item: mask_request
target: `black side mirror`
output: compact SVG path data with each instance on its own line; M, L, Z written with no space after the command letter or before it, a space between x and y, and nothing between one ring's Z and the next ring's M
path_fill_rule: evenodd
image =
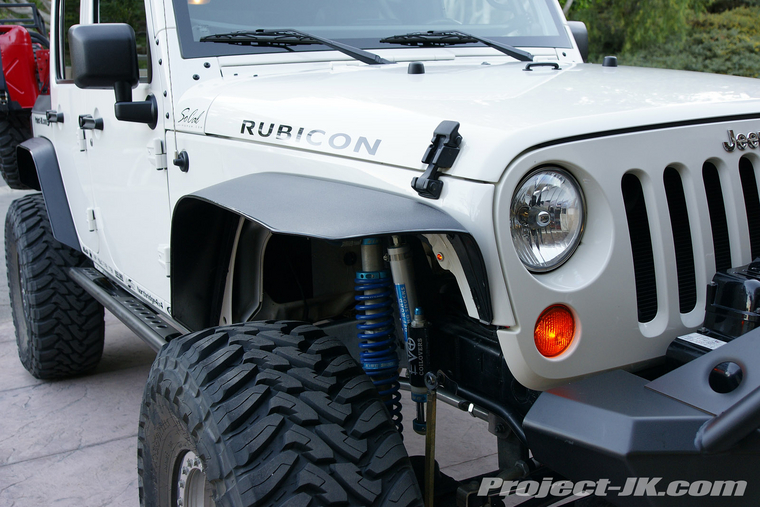
M588 62L589 50L589 42L588 31L585 23L578 21L567 21L576 42L584 62Z
M152 130L156 127L158 118L158 106L155 98L151 94L144 102L132 102L132 90L139 82L139 73L135 33L130 25L118 24L73 25L68 32L72 63L72 72L76 86L80 88L113 88L116 93L115 115L118 120L148 124Z

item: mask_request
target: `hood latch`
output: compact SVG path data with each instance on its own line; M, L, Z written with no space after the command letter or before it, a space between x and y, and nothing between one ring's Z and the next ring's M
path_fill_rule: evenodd
M443 186L443 182L439 180L439 169L444 169L452 167L459 153L462 136L457 132L461 123L453 121L442 121L436 129L430 145L422 158L422 162L428 164L428 168L421 177L413 177L411 187L422 197L430 199L436 199L440 197Z

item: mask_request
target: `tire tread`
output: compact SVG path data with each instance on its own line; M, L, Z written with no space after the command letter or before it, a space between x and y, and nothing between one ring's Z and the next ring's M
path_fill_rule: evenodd
M66 268L91 266L90 261L83 254L60 243L54 239L42 194L30 194L14 201L7 212L5 230L7 275L12 300L11 307L20 359L25 368L36 378L45 379L64 378L89 372L96 367L102 355L104 342L104 308L68 276ZM13 303L15 297L20 297L21 314ZM20 292L13 290L16 283L20 284Z
M327 337L316 327L289 321L226 326L181 337L171 342L161 350L152 368L146 388L138 437L138 460L141 505L154 506L153 471L144 456L151 454L149 429L159 422L151 419L151 406L164 397L179 420L185 421L189 431L192 426L192 415L204 415L196 433L208 437L195 441L209 480L217 490L216 505L228 507L326 505L421 506L421 495L402 441L373 385L340 343ZM160 380L176 386L171 390Z
M22 142L32 137L28 113L23 116L12 114L0 120L0 173L10 188L15 189L24 190L29 188L21 182L17 161L16 148Z

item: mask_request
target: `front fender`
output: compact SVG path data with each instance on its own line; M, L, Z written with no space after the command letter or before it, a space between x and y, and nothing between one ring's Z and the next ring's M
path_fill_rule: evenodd
M206 188L182 197L175 207L172 222L171 259L172 306L175 318L193 330L218 324L221 300L237 225L241 216L258 224L272 233L301 236L330 240L339 240L392 234L447 233L466 240L454 242L455 248L461 244L461 262L475 263L468 276L469 285L476 295L484 294L479 308L484 309L481 319L490 320L491 308L482 256L464 227L443 211L418 200L373 189L339 182L279 173L262 173L248 175Z

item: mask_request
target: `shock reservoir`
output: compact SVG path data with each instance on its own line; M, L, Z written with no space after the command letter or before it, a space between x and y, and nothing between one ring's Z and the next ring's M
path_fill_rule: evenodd
M392 236L392 245L388 247L388 258L391 270L392 277L395 287L397 298L399 314L404 335L404 342L408 342L408 329L413 319L413 312L417 305L417 301L416 292L414 286L414 276L411 247L407 244L401 242L401 239L397 236Z

